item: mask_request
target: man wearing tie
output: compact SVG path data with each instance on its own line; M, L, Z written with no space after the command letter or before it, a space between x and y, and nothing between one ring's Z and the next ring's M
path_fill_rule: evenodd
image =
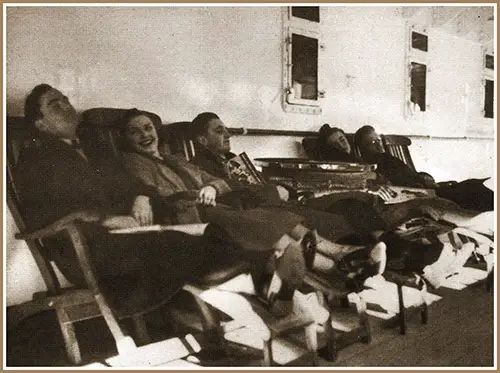
M173 295L187 282L197 279L215 266L220 259L222 248L201 244L204 237L194 237L178 232L157 232L137 234L109 234L109 228L129 228L152 224L153 216L151 204L155 199L155 192L132 178L112 160L101 161L87 159L82 150L74 147L77 140L78 115L66 96L49 85L42 84L35 87L25 100L25 119L36 127L39 146L31 146L22 153L14 175L28 229L36 229L50 224L70 213L79 210L96 210L101 217L98 223L85 223L82 227L89 244L90 256L103 289L108 293L114 306L118 308L128 307L127 300L134 296L140 299L138 306L142 307ZM85 286L76 258L67 237L61 235L43 242L50 250L50 255L62 272L74 285Z

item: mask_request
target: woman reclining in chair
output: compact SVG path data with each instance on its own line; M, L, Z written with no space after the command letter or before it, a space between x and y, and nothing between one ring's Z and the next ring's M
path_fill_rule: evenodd
M125 167L145 184L154 187L167 203L157 209L157 218L170 219L185 223L209 222L223 229L232 240L242 246L269 245L280 235L284 234L277 247L289 245L300 246L306 251L305 258L307 267L338 276L345 276L347 281L354 276L356 281L360 281L383 270L385 259L385 245L382 243L371 248L369 252L356 246L338 245L317 235L301 224L287 229L282 217L292 213L275 206L270 206L241 210L215 202L218 197L229 193L231 189L226 182L207 173L182 158L166 154L160 154L157 131L150 117L146 113L135 109L130 109L123 120L122 137L124 147L123 158ZM331 224L332 229L336 227L344 233L352 232L347 222L342 220L342 224ZM316 248L317 252L308 253L308 241Z

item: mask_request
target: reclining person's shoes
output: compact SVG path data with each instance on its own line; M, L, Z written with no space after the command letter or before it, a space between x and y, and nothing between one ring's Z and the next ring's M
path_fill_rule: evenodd
M353 291L358 291L362 289L364 282L367 278L382 274L385 269L387 260L386 253L386 247L385 243L381 241L374 246L352 252L340 259L336 267L335 274L341 273L345 276L346 282L346 286Z

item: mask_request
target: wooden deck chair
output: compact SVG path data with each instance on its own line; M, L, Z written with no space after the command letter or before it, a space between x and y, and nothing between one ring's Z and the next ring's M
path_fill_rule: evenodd
M55 310L64 341L69 361L73 364L82 364L82 357L74 326L75 322L102 316L113 336L119 354L114 362L118 363L126 361L133 365L144 359L143 351L137 345L145 345L151 341L147 332L143 315L167 301L160 301L144 308L134 308L134 298L127 299L131 308L127 310L116 310L112 308L96 277L88 252L88 245L81 229L81 223L97 221L98 215L91 211L76 211L62 218L50 225L34 231L28 231L23 218L24 208L17 192L15 181L13 177L15 168L19 159L19 153L24 148L38 145L37 135L22 118L7 118L7 203L16 224L21 233L15 234L16 238L25 240L46 285L47 291L35 293L31 301L13 307L7 318L8 329L12 330L25 318L39 312L51 309ZM80 267L76 272L68 267L59 267L53 263L58 261L47 242L47 238L62 233L68 236ZM163 350L158 363L162 363L185 356L190 353L184 346L173 350L166 347L177 345L171 340L149 345L148 354L156 350ZM135 329L134 340L123 328L119 320L130 317ZM56 274L55 266L72 285L64 287L60 277ZM148 363L155 363L151 359Z
M337 332L330 328L332 319L334 315L335 310L331 310L331 318L327 321L325 330L327 338L327 343L322 349L322 356L332 361L335 360L340 350L355 342L360 341L368 344L371 340L371 334L366 312L366 307L361 306L356 308L356 312L359 319L359 326L347 333ZM190 122L175 122L165 126L159 131L165 136L163 140L167 143L172 153L185 155L186 159L192 159L199 148L197 146L189 132L189 126ZM346 299L349 291L337 284L328 283L319 276L309 273L305 279L306 290L315 290L321 304L328 308L328 302L332 299ZM280 335L288 331L287 329L297 322L297 320L291 320L288 324L281 321L275 322L267 316L263 316L270 328L272 337ZM309 350L314 350L318 344L314 340L314 333L312 333L305 327L306 339ZM272 362L271 340L266 343L266 360ZM309 140L315 140L315 138L306 138ZM346 309L345 301L343 305ZM360 300L360 304L364 303Z
M411 146L411 141L408 137L399 135L381 135L383 145L386 152L399 159L409 166L411 170L416 171L409 149L410 144Z
M93 156L117 156L120 148L118 136L118 127L126 111L125 109L109 108L94 108L84 112L80 136L85 152ZM229 262L208 274L195 283L187 284L183 289L192 294L201 312L203 333L210 344L210 348L223 348L227 347L223 334L228 331L220 322L219 318L201 298L202 292L213 286L219 285L241 274L247 273L250 267L248 262L236 259ZM258 299L250 298L250 302L255 311L265 322L271 332L271 338L263 343L263 366L269 366L273 364L272 354L270 348L273 338L301 328L305 331L306 345L314 361L316 355L317 345L316 333L310 332L315 328L314 321L310 316L293 314L284 318L279 319L275 318L263 307ZM188 122L179 122L163 125L159 116L153 113L145 112L153 121L158 133L160 146L167 145L172 154L183 154L188 161L195 155L196 147L189 134Z

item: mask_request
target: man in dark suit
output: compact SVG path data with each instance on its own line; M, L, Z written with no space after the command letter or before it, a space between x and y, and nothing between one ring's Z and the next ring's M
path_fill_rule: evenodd
M395 185L414 187L435 188L437 196L453 201L463 208L484 212L493 210L494 206L494 192L483 184L489 178L481 179L470 179L454 184L446 186L438 186L431 175L424 173L419 173L412 170L402 161L384 151L380 137L372 126L363 126L357 130L354 136L354 142L359 148L363 159L368 162L377 164L377 172L381 174L390 182Z
M130 228L151 224L153 220L152 204L156 193L132 178L118 165L109 160L105 162L90 160L74 145L77 141L78 116L73 106L61 92L46 84L42 84L35 87L25 100L25 117L38 131L39 146L32 146L21 154L15 176L28 228L34 229L50 224L71 212L90 209L98 212L101 216L99 223L88 223L83 226L85 236L89 242L90 255L99 279L112 298L112 303L118 307L133 295L142 297L142 305L174 294L187 282L198 278L216 265L224 251L221 246L200 244L204 237L194 237L178 232L137 234L108 234L109 228ZM74 254L65 237L60 236L48 241L50 249L63 273L76 285L84 285Z

